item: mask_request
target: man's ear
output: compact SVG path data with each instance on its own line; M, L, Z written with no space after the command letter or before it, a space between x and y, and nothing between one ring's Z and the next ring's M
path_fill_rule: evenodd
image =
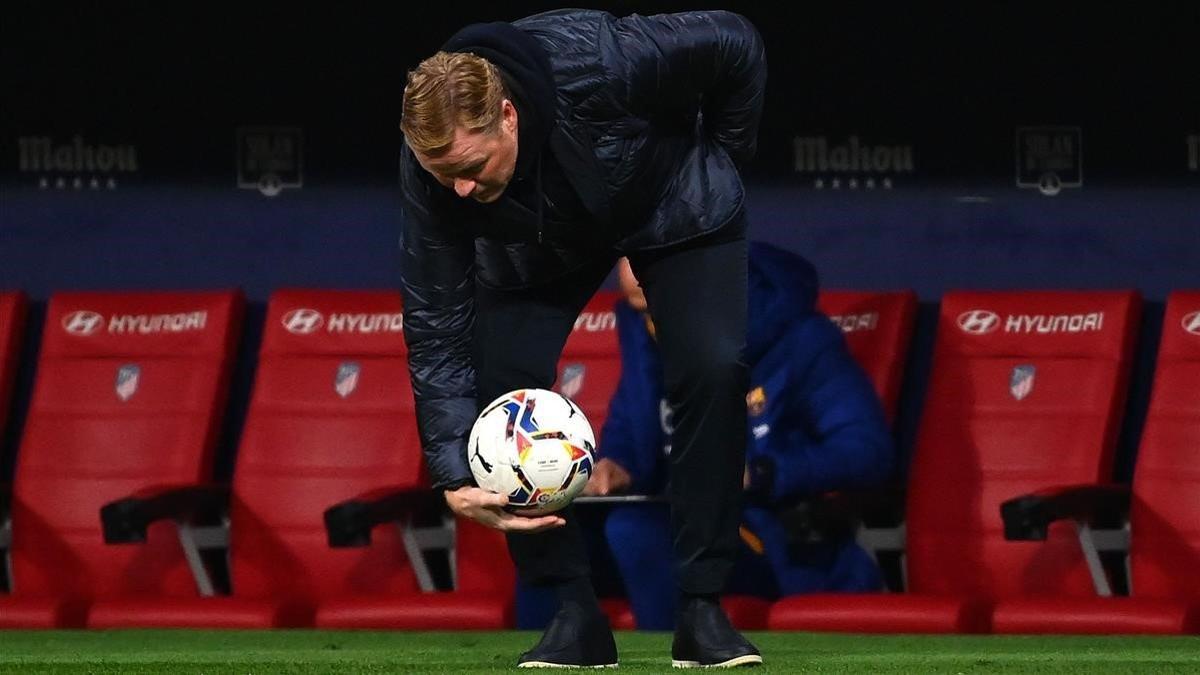
M505 131L509 133L515 133L518 127L518 115L517 110L510 99L504 99L501 104L502 106L502 124Z

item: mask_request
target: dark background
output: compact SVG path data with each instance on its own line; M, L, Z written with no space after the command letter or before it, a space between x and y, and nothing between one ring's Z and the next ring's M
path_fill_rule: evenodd
M1183 130L1200 126L1200 3L940 3L936 4L626 2L577 3L622 14L726 7L743 13L759 26L769 51L770 82L757 175L770 176L791 166L790 137L796 133L867 133L878 142L899 141L918 144L922 177L944 181L1005 176L1012 163L1012 128L1019 125L1066 124L1085 127L1090 179L1175 183ZM295 124L305 128L311 178L329 181L392 181L399 138L396 125L404 73L465 22L511 19L557 6L546 2L411 3L402 11L392 3L213 3L8 3L2 26L3 143L11 144L13 131L139 143L147 180L227 180L232 128L250 123Z

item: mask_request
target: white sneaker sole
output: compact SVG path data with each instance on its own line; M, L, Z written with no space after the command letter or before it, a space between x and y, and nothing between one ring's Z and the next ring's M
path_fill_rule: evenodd
M617 663L602 663L599 665L576 665L568 663L553 663L546 661L529 661L517 664L517 668L590 668L594 669L603 668L617 668Z
M681 660L672 659L672 664L673 668L732 668L743 666L759 665L763 663L760 655L750 654L733 658L720 663L704 665L697 661Z

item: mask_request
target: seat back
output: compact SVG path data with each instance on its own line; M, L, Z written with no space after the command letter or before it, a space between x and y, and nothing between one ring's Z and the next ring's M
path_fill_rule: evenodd
M15 378L21 337L23 333L27 308L25 296L17 291L2 291L0 295L0 435L6 427L13 382Z
M17 457L14 478L12 562L15 595L98 598L141 592L172 596L194 596L198 593L172 523L151 525L145 546L105 546L98 512L104 504L150 487L211 481L213 453L219 432L243 309L241 294L232 292L61 293L49 300L31 403Z
M599 291L588 303L578 317L561 355L555 390L576 402L583 411L596 434L598 447L600 442L599 436L607 417L609 404L620 377L621 361L614 307L621 296L617 291Z
M376 527L369 548L329 548L322 513L333 504L384 488L422 488L426 486L403 337L400 293L391 291L279 290L270 297L253 390L234 471L231 510L231 583L236 596L290 601L305 606L324 598L360 594L388 594L415 591L417 584L396 527Z
M1131 506L1131 544L1132 592L1138 596L1200 601L1200 524L1200 291L1173 292L1167 303L1150 404L1138 454L1133 483L1133 502Z
M1094 594L1071 524L1056 523L1045 542L1011 542L1004 539L999 505L1005 500L1045 488L1110 480L1115 442L1124 405L1140 301L1133 292L963 292L946 294L941 305L931 374L909 481L907 519L909 587L917 592L965 594L994 598L1031 594Z
M912 291L879 292L824 290L818 296L818 308L843 330L849 350L874 385L890 421L895 419L904 370L912 337L917 304L916 294Z

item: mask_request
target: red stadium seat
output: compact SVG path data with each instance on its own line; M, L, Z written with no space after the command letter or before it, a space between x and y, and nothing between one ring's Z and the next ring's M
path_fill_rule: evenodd
M1137 459L1128 507L1130 519L1129 559L1132 597L1083 599L1054 597L1009 600L998 603L993 617L994 631L1009 633L1180 633L1200 631L1200 555L1200 326L1200 291L1173 293L1167 303L1150 404Z
M455 592L417 594L401 599L396 598L337 600L323 603L316 616L316 626L328 628L422 629L492 629L510 627L513 621L516 575L503 535L468 520L458 519L455 524L454 564ZM613 291L599 291L581 311L560 358L555 389L575 401L585 413L599 440L611 397L620 375L620 359L614 308L621 294ZM410 448L418 448L415 439Z
M1133 292L962 292L947 294L942 303L931 376L907 490L907 564L909 593L862 596L815 595L784 598L773 606L767 623L774 629L913 632L972 632L986 630L990 603L1000 599L1044 594L1084 596L1092 593L1090 578L1070 527L1054 526L1046 542L1006 542L999 504L1010 498L1052 486L1095 483L1110 478L1113 451L1123 408L1140 301Z
M499 628L507 625L508 604L485 593L423 593L409 552L419 555L412 528L391 524L375 528L367 547L330 547L324 512L334 504L396 492L419 499L431 497L420 450L402 330L401 298L398 292L284 290L274 293L269 303L254 390L240 444L229 502L229 550L231 595L183 603L156 597L95 606L89 624L95 626L291 627L296 626L404 628ZM469 575L481 565L470 559L472 530L462 527L459 563Z
M917 305L917 295L911 291L879 292L823 290L818 295L818 308L843 330L849 350L875 386L890 420L895 419L904 371L912 336Z
M281 625L310 625L317 603L351 594L376 595L413 593L418 586L396 527L380 529L369 548L329 548L322 514L328 506L382 486L411 489L425 488L407 368L399 292L282 291L274 293L269 304L255 384L234 472L230 517L230 554L232 595L236 598L291 606L280 618Z
M242 313L242 300L239 292L180 293L61 293L50 298L33 394L15 467L12 509L12 594L0 597L0 628L46 628L82 625L88 605L95 599L114 599L150 593L165 597L195 598L199 595L174 526L164 523L151 526L146 546L118 549L104 545L98 513L102 505L115 498L154 486L209 480Z
M372 588L369 595L361 588L345 586L339 591L328 593L320 602L315 615L315 626L322 628L441 630L490 630L512 627L515 579L503 534L467 520L454 521L451 556L454 590L447 592L422 592L416 587L384 593ZM406 408L392 418L403 430L388 447L395 465L424 468L406 362L400 358L401 372L397 372L392 383L402 394ZM424 472L417 483L398 475L389 477L388 471L365 473L355 489L343 489L344 498L406 488L433 497L440 508L441 499L429 491ZM360 560L359 565L376 564L397 570L406 567L408 559L400 548L393 547L388 562ZM380 535L390 529L375 527L372 549L380 548ZM324 506L340 501L331 494ZM361 549L327 549L353 553Z
M0 431L6 428L7 417L14 378L15 378L20 339L23 333L27 309L25 295L16 291L0 292Z

